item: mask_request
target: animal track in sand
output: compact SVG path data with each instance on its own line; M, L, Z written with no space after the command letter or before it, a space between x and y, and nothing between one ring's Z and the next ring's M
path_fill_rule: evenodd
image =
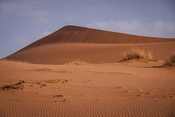
M54 95L53 98L57 98L58 100L53 101L56 102L58 101L61 102L65 102L66 100L66 99L63 95L59 94L60 95Z
M164 89L164 91L155 89L147 90L142 89L138 88L139 89L125 89L126 92L127 90L127 95L133 97L137 97L141 98L142 96L142 98L153 99L166 99L164 98L170 99L174 99L175 97L175 90L173 89Z
M172 88L168 87L170 88L158 89L154 90L154 95L151 96L152 99L165 99L163 98L174 99L175 97L175 90L172 86Z
M88 80L84 81L84 83L87 83L91 81L92 80Z
M125 95L127 98L131 99L135 99L143 97L147 98L147 97L151 95L151 91L149 90L145 90L137 88L139 89L135 88L137 89L133 89L125 87L126 88L119 86L114 87L118 90L116 90L117 92L117 93Z
M128 90L123 87L119 86L114 87L116 88L118 93L128 93Z
M61 94L57 95L54 95L53 98L59 97L63 97L63 95L59 95Z
M128 95L131 95L132 97L136 97L140 98L144 96L145 97L146 95L146 97L151 94L151 92L146 90L138 89L129 89L128 91Z

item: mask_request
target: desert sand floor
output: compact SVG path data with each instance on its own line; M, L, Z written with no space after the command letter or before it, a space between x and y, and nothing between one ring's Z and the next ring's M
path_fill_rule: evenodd
M76 65L42 65L22 63L2 61L0 61L0 87L2 88L0 91L0 117L76 117L87 117L85 116L93 117L97 116L112 117L175 117L175 74L174 69L153 67L162 65L162 61L152 62L146 63L142 62L124 63L108 63L98 64ZM26 83L18 84L19 80L25 81ZM2 89L6 84L6 88ZM17 89L9 89L11 88L19 88Z

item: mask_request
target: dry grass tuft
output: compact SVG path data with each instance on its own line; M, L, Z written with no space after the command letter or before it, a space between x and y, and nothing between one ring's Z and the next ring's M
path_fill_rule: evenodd
M164 64L162 65L165 67L175 67L175 52L169 59L165 60Z
M152 60L153 56L153 54L149 51L145 52L147 51L137 48L131 48L131 50L127 52L126 51L123 55L123 60L120 61L133 60L134 60L137 59L135 60L142 59Z
M13 59L2 58L4 59L0 59L1 60L3 61L14 62L26 63L30 63L26 61L13 60Z
M71 61L65 64L70 65L85 65L90 64L84 61L78 60L73 60L75 61Z

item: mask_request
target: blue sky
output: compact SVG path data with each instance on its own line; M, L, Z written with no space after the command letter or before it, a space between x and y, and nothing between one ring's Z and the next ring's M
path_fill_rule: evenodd
M132 34L149 36L158 37L166 37L175 38L175 0L0 0L0 58L4 57L15 52L33 42L57 30L66 25L74 25L87 27L99 29Z

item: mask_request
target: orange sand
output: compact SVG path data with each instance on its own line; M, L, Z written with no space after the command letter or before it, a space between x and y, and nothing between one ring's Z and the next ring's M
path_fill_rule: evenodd
M175 73L173 69L161 68L156 68L152 67L162 65L162 61L146 63L118 63L98 64L76 65L39 65L0 61L0 76L1 80L0 84L1 88L5 85L14 84L21 80L25 81L23 89L18 89L0 90L0 116L5 117L12 117L16 116L20 117L47 116L73 116L77 117L88 116L105 116L116 117L133 116L138 117L142 116L157 117L162 117L166 116L171 117L175 116Z

